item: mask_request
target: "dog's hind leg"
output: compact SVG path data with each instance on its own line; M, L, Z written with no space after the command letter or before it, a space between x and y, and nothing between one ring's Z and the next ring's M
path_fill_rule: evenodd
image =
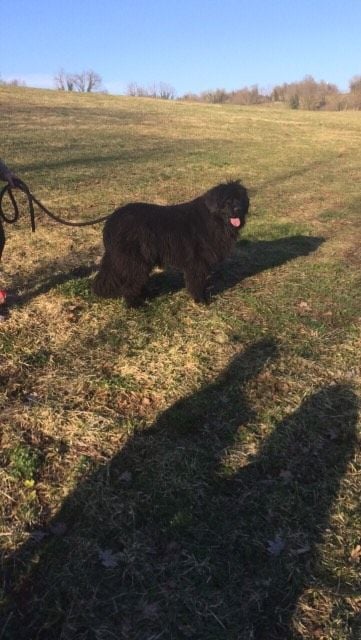
M142 261L137 261L135 260L131 262L127 261L126 269L122 272L119 289L119 294L123 296L128 307L139 307L144 301L144 297L145 285L147 284L152 267L148 264Z
M120 282L116 272L113 267L109 254L106 251L102 259L99 270L94 279L93 284L93 290L96 295L106 298L119 297L119 292Z

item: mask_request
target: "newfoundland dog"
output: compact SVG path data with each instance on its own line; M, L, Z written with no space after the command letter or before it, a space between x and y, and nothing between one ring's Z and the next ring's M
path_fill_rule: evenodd
M138 306L143 301L145 286L152 270L156 266L163 268L170 267L183 272L187 289L196 302L207 302L206 289L206 281L212 267L227 257L235 245L240 228L244 226L249 206L249 200L246 188L238 181L234 181L217 185L196 199L180 204L164 206L146 203L131 203L117 209L110 215L104 226L103 237L105 250L100 267L93 284L94 292L100 297L116 297L123 296L128 306Z

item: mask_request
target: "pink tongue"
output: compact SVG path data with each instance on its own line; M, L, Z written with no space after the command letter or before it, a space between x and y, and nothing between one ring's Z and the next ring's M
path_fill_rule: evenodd
M240 219L236 217L237 218L230 218L230 221L233 226L238 227L239 227L241 223L240 224Z

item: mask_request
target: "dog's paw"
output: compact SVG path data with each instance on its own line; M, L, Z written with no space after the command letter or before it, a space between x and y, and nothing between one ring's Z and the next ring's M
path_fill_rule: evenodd
M209 305L211 301L210 296L210 295L206 293L199 296L193 297L194 302L197 304L205 305Z
M125 298L125 304L127 308L132 309L140 308L140 307L144 306L144 299L140 298Z

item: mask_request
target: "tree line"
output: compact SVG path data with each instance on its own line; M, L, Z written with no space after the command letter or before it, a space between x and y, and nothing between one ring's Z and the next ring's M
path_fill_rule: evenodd
M318 82L309 75L299 82L285 83L275 86L269 93L260 91L257 85L229 92L224 89L219 89L203 92L199 94L185 94L182 99L202 102L217 103L227 103L243 105L254 105L268 103L284 103L293 109L318 110L339 110L352 109L361 110L361 76L356 76L350 81L348 92L341 92L336 85L322 81Z
M178 97L174 88L170 84L162 82L152 84L146 87L134 82L127 85L126 95L138 97L147 97L168 100L175 99L220 104L226 103L244 105L255 105L269 103L283 103L293 109L318 110L334 110L339 111L349 109L361 110L361 75L355 76L349 81L349 88L347 92L341 92L335 84L322 81L317 81L310 74L298 82L284 83L276 86L268 92L261 91L257 85L230 91L220 88L199 93L188 93ZM103 81L101 76L93 70L71 73L61 69L54 77L54 85L56 89L61 91L89 93L94 92L108 92L103 87ZM3 81L0 76L0 85L19 86L26 86L24 81L19 80Z
M318 82L309 75L299 82L285 83L276 86L269 92L263 92L255 85L231 91L220 88L199 93L188 93L176 99L219 104L226 103L244 105L255 105L267 103L284 103L292 109L319 110L323 109L332 110L356 109L361 111L361 76L356 76L349 82L349 92L341 92L336 85L322 81ZM136 83L130 83L126 91L127 95L138 97L149 97L169 100L177 98L174 87L165 83L155 83L149 87L145 87Z

